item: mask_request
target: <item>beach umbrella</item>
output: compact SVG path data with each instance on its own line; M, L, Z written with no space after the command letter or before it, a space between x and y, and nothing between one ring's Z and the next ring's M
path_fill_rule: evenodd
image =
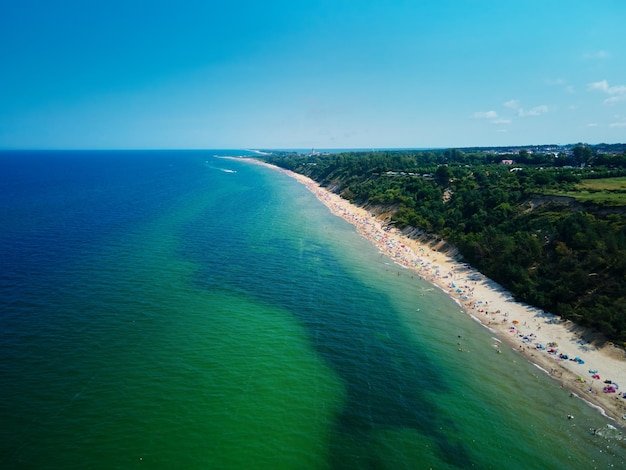
M518 323L519 325L519 321L515 320L514 319L512 323L517 325Z

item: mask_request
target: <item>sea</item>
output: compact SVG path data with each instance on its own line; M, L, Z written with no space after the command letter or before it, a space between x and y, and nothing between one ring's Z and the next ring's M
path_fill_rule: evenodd
M224 159L219 156L255 156L241 149L198 151L0 151L0 468L5 469L525 469L559 469L626 468L626 444L621 427L514 351L503 346L497 354L494 336L444 293L380 253L347 222L334 215L300 183L281 172L240 159Z

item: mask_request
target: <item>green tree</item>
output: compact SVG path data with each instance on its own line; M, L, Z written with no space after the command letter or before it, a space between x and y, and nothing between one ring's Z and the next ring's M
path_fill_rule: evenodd
M581 144L577 144L573 149L573 160L576 165L586 164L590 163L593 156L591 149L587 146Z
M438 183L444 186L448 186L450 182L452 176L450 168L446 165L439 165L435 173L435 178Z

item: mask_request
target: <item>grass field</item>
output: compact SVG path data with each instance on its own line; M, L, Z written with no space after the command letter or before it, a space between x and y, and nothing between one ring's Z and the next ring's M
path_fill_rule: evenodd
M626 177L617 177L615 178L591 179L583 180L577 187L582 190L597 191L626 191Z
M582 203L587 202L605 206L626 206L626 177L617 177L615 178L591 179L584 180L576 186L576 189L572 191L555 192L550 194L571 197Z

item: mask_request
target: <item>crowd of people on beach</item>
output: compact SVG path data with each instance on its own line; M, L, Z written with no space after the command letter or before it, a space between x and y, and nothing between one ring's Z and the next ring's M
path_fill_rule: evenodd
M552 315L515 301L512 296L470 266L431 248L431 246L405 236L385 220L359 207L353 205L338 195L321 187L314 181L300 174L280 169L304 184L331 212L354 225L359 233L378 247L380 251L400 265L415 272L419 276L445 291L468 313L507 342L554 378L561 381L561 386L586 392L588 397L614 396L620 398L620 404L603 399L597 402L616 419L621 418L626 419L626 393L618 393L619 386L612 378L601 381L598 369L603 366L626 381L626 375L623 361L599 354L598 349L588 343L576 338ZM560 342L562 335L564 346L576 347L590 356L587 371L586 360L578 356L571 357L558 349L557 338ZM602 383L602 394L594 388L595 383ZM493 346L500 353L500 339Z
M586 361L579 356L571 357L566 353L558 351L558 342L550 341L544 345L537 336L541 329L540 317L549 317L541 311L532 318L523 322L510 318L509 312L490 308L489 301L475 298L476 286L486 278L466 264L452 259L445 259L446 268L445 273L439 261L440 253L434 251L429 247L407 239L397 230L375 215L350 204L339 196L324 189L311 180L303 179L302 182L335 214L353 224L361 235L372 242L386 255L400 265L413 270L421 277L433 283L445 291L469 312L474 312L477 319L488 328L497 327L501 331L508 331L510 340L517 343L517 350L534 358L536 354L545 354L556 362L547 373L556 378L563 377L563 368L556 367L567 361L582 367ZM585 376L589 375L590 384L586 390L590 395L599 393L594 388L595 381L600 379L596 369L589 369L586 374L582 369L576 373L578 382L585 384L589 383ZM618 393L619 385L607 378L602 385L602 393ZM500 353L500 343L496 341L495 348ZM626 391L619 396L626 398Z

